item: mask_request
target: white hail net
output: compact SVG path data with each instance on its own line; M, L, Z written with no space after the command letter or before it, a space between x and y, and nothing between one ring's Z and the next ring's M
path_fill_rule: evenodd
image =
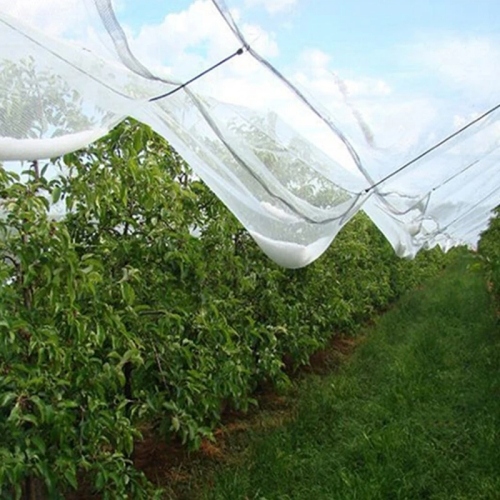
M134 31L120 20L129 4L137 10L128 13L140 19L142 2L120 2L120 10L114 11L110 0L0 0L0 161L45 159L79 149L100 138L128 115L148 125L168 140L244 225L264 252L277 263L290 268L303 267L318 258L355 213L363 209L388 239L399 256L413 257L420 249L438 245L445 250L460 243L474 247L500 200L500 172L498 168L500 136L500 85L492 85L480 94L471 94L458 85L445 85L436 74L413 75L416 88L422 79L435 80L434 95L388 93L379 80L366 80L372 92L354 91L314 52L287 78L258 53L274 45L251 19L236 21L239 11L218 0L197 0L181 13L169 12L169 1L162 15ZM169 92L210 65L242 49L242 53L166 98L150 101ZM163 38L161 54L148 36L152 25ZM190 27L190 11L205 21Z

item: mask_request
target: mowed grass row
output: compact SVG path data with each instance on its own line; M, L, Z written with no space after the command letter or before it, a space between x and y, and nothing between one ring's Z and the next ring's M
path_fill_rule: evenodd
M246 437L246 450L237 461L215 470L199 494L204 499L431 499L500 499L500 331L493 304L480 273L469 270L470 259L462 259L458 264L421 289L409 294L387 313L366 334L366 338L338 372L319 377L309 376L300 383L298 412L287 425L274 430L254 432Z

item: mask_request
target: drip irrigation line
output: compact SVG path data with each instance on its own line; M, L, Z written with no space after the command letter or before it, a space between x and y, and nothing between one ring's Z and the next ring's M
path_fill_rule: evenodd
M403 165L388 175L364 190L365 194L374 189L391 178L426 156L468 129L491 114L500 109L500 103L499 103L455 132L445 138L419 155Z
M179 86L168 92L155 97L149 99L149 102L152 102L160 100L170 96L175 93L184 88L192 83L235 57L243 54L245 50L249 50L249 47L245 45L245 46L240 48L235 52L220 61Z

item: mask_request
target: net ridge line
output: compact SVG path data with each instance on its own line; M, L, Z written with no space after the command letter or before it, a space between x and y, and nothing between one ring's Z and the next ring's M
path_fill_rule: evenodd
M246 46L241 47L236 51L205 70L200 73L192 78L166 93L159 95L149 99L149 102L154 102L168 97L181 90L197 80L201 78L217 68L222 65L226 63L235 57L243 54L245 50L249 50L249 45L244 45Z
M326 116L319 111L305 96L298 88L294 85L267 60L259 55L252 47L248 47L248 52L259 62L276 76L317 116L339 137L347 148L360 172L365 176L366 180L370 183L369 187L357 193L357 197L374 194L372 192L378 192L378 186L448 142L471 127L499 109L500 103L459 129L416 157L406 163L379 181L375 182L371 175L364 167L354 147L338 127ZM246 40L226 5L224 0L212 0L213 4L225 21L233 33L243 44L247 44ZM384 204L389 205L382 195L380 197Z
M461 214L453 220L444 226L441 230L436 233L438 234L443 234L447 229L455 224L460 220L466 217L476 208L500 191L500 188L497 186L486 195L477 202L470 207L467 211Z
M309 102L296 87L265 59L255 52L250 46L234 20L226 5L224 0L211 0L214 6L236 37L244 44L238 50L184 83L165 93L149 99L149 102L157 101L172 95L237 56L242 54L246 50L280 79L317 115L332 129L345 144L358 167L368 180L373 182L370 175L365 171L355 150L340 130L336 127ZM417 156L380 180L372 184L357 195L368 194L380 185L426 156L500 108L500 103L492 108ZM110 34L116 46L116 32L118 32L118 37L125 45L126 51L138 65L145 69L130 51L125 34L116 17L110 0L95 0L101 19L106 26L110 23L114 30ZM147 70L149 77L153 75Z
M197 97L191 92L189 84L238 55L246 51L250 54L285 82L287 86L321 118L341 139L345 143L358 166L362 168L357 154L339 130L335 129L334 125L328 121L306 100L304 96L269 63L256 54L250 45L239 31L238 27L229 24L232 31L236 28L238 38L243 45L237 51L183 84L176 83L177 87L166 93L149 99L147 102L158 101L171 95L183 88L212 130L238 164L246 170L271 197L281 202L302 219L312 224L325 224L338 220L344 221L352 215L352 210L362 195L361 193L355 193L351 204L344 214L333 217L322 217L317 220L306 215L303 211L272 190L264 180L251 169L224 137L223 133L211 118ZM131 51L127 41L125 33L121 27L114 13L110 0L95 0L101 19L109 34L115 46L117 53L124 64L134 72L146 78L161 81L174 86L174 83L165 79L154 76L138 61ZM217 2L213 0L217 9L223 17L227 21Z
M203 117L217 137L231 154L234 159L252 178L256 180L263 190L269 194L272 198L281 202L296 215L302 219L314 225L324 225L338 220L343 221L353 215L352 211L362 196L362 193L355 193L347 210L341 215L316 219L305 214L303 210L296 206L296 204L288 200L274 190L261 176L248 166L246 162L227 140L224 133L211 117L205 108L201 105L197 96L191 92L190 88L186 86L185 91L189 96Z
M405 215L415 209L415 208L439 189L446 185L480 163L483 159L476 159L468 164L459 171L453 174L441 183L438 185L433 187L422 195L422 197L415 202L412 206L405 210L395 210L391 212L399 215ZM485 157L491 154L500 147L500 145L495 147L486 153ZM406 198L413 200L413 197L410 195L406 195L398 193L399 197ZM388 193L381 193L382 196L384 196ZM428 206L428 200L425 205Z
M280 80L283 85L290 91L340 139L347 149L358 169L365 177L369 183L374 181L364 167L355 148L340 129L328 116L321 112L299 88L295 85L282 73L276 68L265 58L255 51L249 44L235 21L224 0L211 0L213 5L222 17L229 28L240 42L247 46L249 54L268 71Z
M485 112L462 127L418 155L392 172L363 191L365 195L399 173L437 149L464 132L471 127L483 120L496 111L500 109L500 103L497 104Z
M137 59L131 50L128 41L127 36L116 16L111 0L94 0L95 6L102 23L111 39L117 54L123 63L131 70L137 74L147 79L160 81L172 85L176 85L175 88L163 94L148 99L148 102L153 102L167 97L177 92L230 60L236 56L241 55L246 51L250 50L249 44L245 42L242 47L235 52L184 83L174 82L155 75Z

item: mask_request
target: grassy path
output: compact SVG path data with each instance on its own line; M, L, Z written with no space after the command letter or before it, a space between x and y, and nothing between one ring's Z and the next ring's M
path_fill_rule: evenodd
M278 429L258 432L249 437L244 457L231 466L220 466L200 496L204 499L305 499L500 499L500 329L483 279L479 274L467 270L468 261L462 261L423 289L408 295L393 309L383 316L351 358L337 373L321 377L309 377L301 384L299 408L293 421Z

